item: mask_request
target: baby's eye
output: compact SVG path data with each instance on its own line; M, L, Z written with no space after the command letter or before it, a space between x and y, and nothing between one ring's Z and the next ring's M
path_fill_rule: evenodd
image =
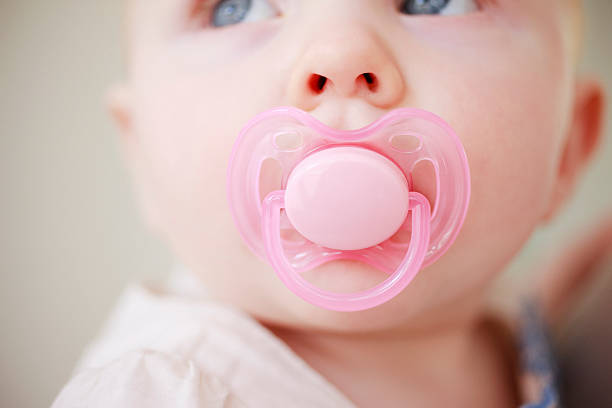
M458 15L467 13L478 10L477 0L402 0L400 8L400 12L408 14L428 14L451 15Z
M212 25L218 27L249 21L254 21L271 17L277 14L276 10L265 0L220 0L215 6L212 12L211 19Z

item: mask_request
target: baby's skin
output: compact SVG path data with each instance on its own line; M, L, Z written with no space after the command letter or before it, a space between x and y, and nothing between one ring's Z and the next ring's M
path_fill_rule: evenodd
M604 95L598 82L577 77L579 4L571 0L452 0L446 1L350 0L130 0L127 23L128 77L109 92L109 106L122 131L121 144L148 226L166 240L180 261L200 278L214 299L238 306L267 327L359 406L514 407L519 399L512 355L499 324L491 324L486 299L490 286L537 226L551 219L575 187L600 138ZM299 107L329 126L341 129L359 129L399 106L421 108L439 115L454 128L465 148L471 170L472 196L465 223L454 245L440 260L422 271L405 290L389 302L370 310L348 313L329 311L306 303L284 287L271 268L246 248L231 218L225 190L227 161L239 131L251 117L272 107L287 105ZM334 261L306 273L304 277L321 288L338 291L353 291L378 284L384 274L370 267L353 261ZM431 180L425 175L415 180L416 189L431 196Z

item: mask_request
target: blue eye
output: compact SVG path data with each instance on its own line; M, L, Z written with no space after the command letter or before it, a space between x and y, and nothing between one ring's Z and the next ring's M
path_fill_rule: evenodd
M446 7L450 0L407 0L401 5L400 11L404 12L408 14L438 14Z
M248 12L251 6L251 0L221 0L214 8L212 16L212 24L215 26L223 26L237 23L243 20L245 16Z
M244 22L255 21L272 17L278 14L276 10L269 4L267 0L220 0L215 6L210 17L212 26L220 27Z
M414 15L425 14L434 15L438 14L443 15L456 15L465 14L478 9L477 4L477 0L406 0L401 3L399 11L408 14Z

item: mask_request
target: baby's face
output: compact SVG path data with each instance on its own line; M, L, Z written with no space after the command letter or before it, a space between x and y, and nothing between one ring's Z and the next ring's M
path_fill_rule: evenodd
M549 208L570 109L573 69L560 0L455 0L443 1L351 0L253 0L249 1L133 0L130 6L130 79L127 85L131 105L130 128L126 138L129 155L150 223L165 236L182 262L201 277L213 297L233 303L266 321L292 325L349 330L391 327L447 313L459 302L480 296L482 290L519 249ZM442 258L424 270L400 295L382 306L359 313L332 312L307 304L284 287L271 268L248 250L233 223L226 198L226 171L231 150L241 127L256 114L279 105L292 105L304 110L328 125L345 130L365 126L396 107L415 107L431 111L448 121L463 142L471 168L472 195L468 214L458 240ZM382 280L382 273L360 263L335 261L305 274L307 279L323 288L339 291L361 290ZM429 4L430 15L415 15L420 3ZM314 73L328 78L323 89L317 89ZM369 88L363 73L373 74L377 86ZM426 191L427 178L420 181Z

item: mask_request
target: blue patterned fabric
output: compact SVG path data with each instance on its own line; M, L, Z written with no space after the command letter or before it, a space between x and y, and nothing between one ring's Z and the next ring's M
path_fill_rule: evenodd
M525 402L520 408L561 408L557 386L557 370L548 333L536 302L528 299L525 303L522 311L521 328L519 341L522 376L521 381Z

